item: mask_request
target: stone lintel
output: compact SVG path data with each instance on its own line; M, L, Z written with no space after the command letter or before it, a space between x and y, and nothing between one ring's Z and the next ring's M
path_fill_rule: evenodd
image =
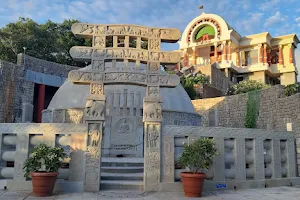
M91 61L92 59L97 60L125 59L134 60L136 60L148 62L156 62L176 64L176 63L180 62L181 59L180 52L153 51L144 50L140 49L132 48L123 48L118 47L114 48L103 48L91 47L79 46L75 46L70 49L70 54L74 60L85 61Z
M93 83L105 84L114 83L124 83L128 84L129 83L137 85L155 85L163 87L175 87L180 84L180 79L177 75L155 74L151 74L136 72L106 72L84 71L74 70L69 72L69 76L68 79L74 83L88 84Z
M87 96L86 100L90 100L101 101L105 101L105 97L106 99L105 95L90 95L88 96Z
M181 35L180 30L172 28L154 28L142 26L127 24L94 24L80 23L76 23L72 25L72 31L75 36L86 38L91 38L94 36L107 36L114 35L129 36L133 36L147 38L157 38L165 42L177 42L180 38Z

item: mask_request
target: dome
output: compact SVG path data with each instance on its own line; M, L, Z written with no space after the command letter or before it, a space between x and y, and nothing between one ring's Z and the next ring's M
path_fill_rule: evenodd
M89 85L84 85L74 84L67 80L58 90L52 99L47 109L62 109L81 108L85 108L86 98L89 94ZM178 85L177 87L173 88L160 88L160 94L163 99L163 110L174 111L178 112L191 113L196 113L194 108L188 95L182 86ZM139 94L139 100L135 100L133 101L142 108L143 104L142 102L146 92L146 88L142 86L132 85L116 84L111 85L105 85L104 90L107 100L108 105L116 104L122 105L126 101L129 108L131 101L130 103L129 97L131 93ZM89 65L88 67L80 69L85 70L89 69ZM116 96L120 97L119 98L116 103ZM127 97L124 96L126 92Z

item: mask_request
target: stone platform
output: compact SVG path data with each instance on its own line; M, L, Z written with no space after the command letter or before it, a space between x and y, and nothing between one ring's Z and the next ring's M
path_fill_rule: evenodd
M119 199L150 200L160 200L158 199L169 200L191 199L212 200L222 200L220 199L229 200L280 200L282 199L295 200L299 199L300 193L300 186L295 186L293 187L279 187L275 188L253 189L232 191L230 190L207 192L205 192L202 198L185 198L183 193L179 192L155 192L113 191L104 191L96 193L74 193L54 194L53 196L42 198L34 197L32 193L26 192L22 192L0 191L0 200L36 200L40 199L55 200L60 200L64 199L69 200L108 200Z

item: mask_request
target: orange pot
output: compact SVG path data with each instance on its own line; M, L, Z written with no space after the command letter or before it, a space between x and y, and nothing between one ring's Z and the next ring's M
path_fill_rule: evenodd
M32 178L33 192L35 196L40 197L51 196L52 194L58 173L59 172L32 172L31 175Z
M203 189L203 186L206 175L203 173L197 173L195 174L187 172L181 172L180 174L181 176L181 180L183 185L184 191L186 197L201 197Z

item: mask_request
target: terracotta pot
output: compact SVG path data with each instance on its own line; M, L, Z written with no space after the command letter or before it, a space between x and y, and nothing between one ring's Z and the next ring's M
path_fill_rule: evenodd
M180 173L181 177L181 180L183 184L185 196L188 197L201 197L203 189L203 186L206 175L203 173L197 173L195 174L187 172L182 172Z
M31 175L32 179L33 191L34 195L38 197L43 197L52 195L52 191L53 191L56 180L58 173L59 172L32 172Z

